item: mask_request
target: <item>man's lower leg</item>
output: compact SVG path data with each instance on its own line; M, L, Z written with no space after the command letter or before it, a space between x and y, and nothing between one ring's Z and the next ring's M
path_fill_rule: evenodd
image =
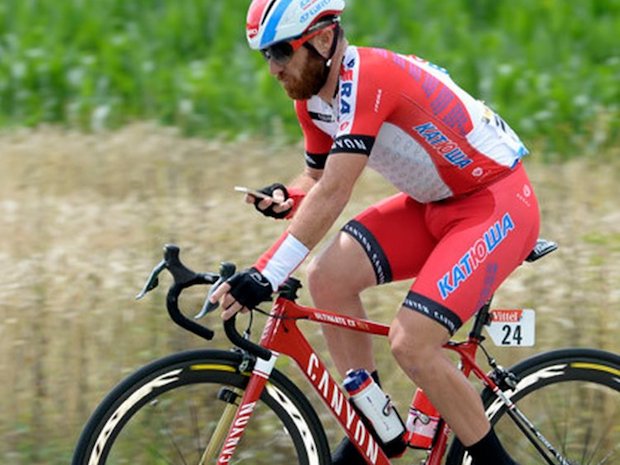
M392 326L390 334L391 348L400 366L411 379L425 391L431 401L473 458L473 465L514 465L515 463L505 451L491 427L487 418L478 392L446 354L442 346L449 336L446 330L425 316L405 308L401 310Z

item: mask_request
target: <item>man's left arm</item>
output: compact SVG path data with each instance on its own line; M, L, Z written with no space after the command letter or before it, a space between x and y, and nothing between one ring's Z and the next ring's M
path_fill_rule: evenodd
M334 223L348 202L357 180L361 174L368 161L368 155L361 153L338 153L330 154L321 178L310 191L291 222L289 227L271 247L254 263L253 268L261 273L271 284L274 291L285 281L304 260L309 253L322 239Z
M287 233L292 235L310 250L318 244L334 223L348 202L356 182L363 171L368 161L368 156L361 153L333 153L329 157L322 177L310 191L291 223Z

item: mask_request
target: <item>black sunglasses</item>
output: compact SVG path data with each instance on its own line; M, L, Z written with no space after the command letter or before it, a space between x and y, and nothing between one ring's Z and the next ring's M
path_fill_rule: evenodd
M283 66L287 64L291 59L295 51L293 47L290 42L283 41L285 42L280 42L260 50L261 53L267 62L273 60L277 64Z

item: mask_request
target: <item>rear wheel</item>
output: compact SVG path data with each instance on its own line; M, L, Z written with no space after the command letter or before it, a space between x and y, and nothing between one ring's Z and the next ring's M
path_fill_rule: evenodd
M233 352L213 351L193 351L173 355L147 365L117 386L103 401L86 424L74 453L72 465L147 465L181 465L215 464L224 438L249 377L247 373L240 372L241 355ZM328 465L330 461L328 442L314 410L300 391L275 369L260 400L256 406L244 435L230 464L279 464ZM219 423L223 435L218 439L211 438Z
M609 465L620 463L620 357L614 354L591 349L565 349L542 354L523 361L511 369L520 381L514 390L504 392L534 426L571 465ZM547 462L511 419L504 404L490 390L484 389L482 397L487 414L501 442L512 457L521 465L541 465ZM472 461L456 438L451 446L446 465L469 465ZM561 464L557 458L552 458L551 464Z

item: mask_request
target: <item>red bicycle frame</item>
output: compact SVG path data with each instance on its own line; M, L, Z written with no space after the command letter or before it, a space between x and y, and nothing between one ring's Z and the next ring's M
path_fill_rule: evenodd
M348 400L348 396L330 374L325 365L313 349L297 325L298 320L312 321L379 336L388 336L389 326L367 320L344 316L331 312L303 306L280 296L274 304L270 318L263 331L259 345L273 352L269 362L258 358L250 379L225 440L217 464L224 465L230 461L249 421L253 410L268 380L277 358L281 354L291 357L296 363L343 428L350 439L366 459L367 463L373 465L387 465L391 463ZM461 361L460 369L467 377L473 372L483 383L495 391L499 391L496 385L477 364L475 359L480 340L470 337L465 343L448 343L443 347L458 353ZM441 428L427 461L427 465L439 465L446 450L450 429L446 423L441 421Z

